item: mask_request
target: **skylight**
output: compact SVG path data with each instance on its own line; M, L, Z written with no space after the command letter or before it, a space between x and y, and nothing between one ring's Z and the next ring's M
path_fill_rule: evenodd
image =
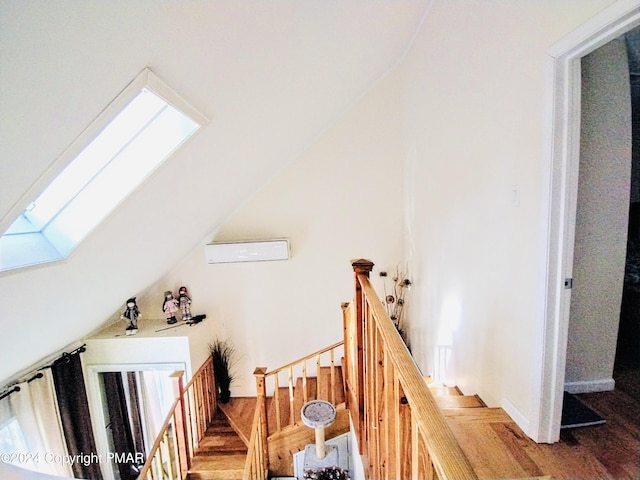
M146 68L114 101L58 160L67 166L42 190L31 197L26 206L0 239L0 271L63 259L158 166L171 155L204 124L205 119L183 101Z

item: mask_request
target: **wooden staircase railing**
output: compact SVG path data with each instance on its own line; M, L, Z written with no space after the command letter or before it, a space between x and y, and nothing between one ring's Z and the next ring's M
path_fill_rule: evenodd
M145 463L139 475L137 480L184 480L187 476L194 453L214 417L217 408L215 383L212 358L203 364L186 386L183 385L183 372L177 372L173 375L177 383L178 395L148 455Z
M355 296L352 304L343 304L345 343L345 362L344 371L347 394L347 402L367 477L371 479L407 479L474 480L478 478L452 432L407 348L368 279L374 263L366 260L353 261L355 277Z
M258 397L253 423L243 477L246 480L266 480L268 477L268 454L267 445L265 442L264 428L265 430L267 425L262 422L263 416L263 412L266 401L266 397Z
M343 340L271 371L264 367L255 368L254 375L256 380L257 402L253 423L248 456L245 468L245 478L252 480L267 480L269 471L269 437L277 436L287 429L300 424L300 409L307 401L319 398L339 405L344 403L343 399L338 397L337 392L344 389L344 385L337 360L344 356ZM324 369L328 369L327 375L321 374ZM312 381L317 383L312 386Z

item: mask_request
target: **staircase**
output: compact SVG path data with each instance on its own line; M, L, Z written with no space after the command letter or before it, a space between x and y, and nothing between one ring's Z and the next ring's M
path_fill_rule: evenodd
M242 480L247 451L247 447L245 443L231 426L225 415L218 411L212 424L208 427L204 437L198 447L192 460L192 464L187 479L192 480Z
M459 388L434 383L427 377L426 382L453 433L480 479L541 477L542 473L537 466L523 460L527 458L523 450L528 441L526 437L502 408L489 408L478 395L464 395ZM251 429L251 424L256 404L256 397L233 397L229 403L220 405L214 421L208 429L193 458L188 480L242 480ZM276 403L273 397L268 398L269 447L270 473L274 476L293 476L293 454L303 450L307 444L314 443L314 432L300 421L300 410L303 404L301 379L296 379L293 400L293 410L289 409L290 399L288 386L279 388L282 430L274 432L276 421ZM327 430L327 440L349 431L349 417L344 405L344 392L341 388L333 393L337 406L337 419ZM314 377L308 377L307 384L309 397L329 400L332 394L322 385L328 385L329 368L323 367L320 371L320 381ZM505 448L505 434L515 440ZM336 372L341 376L341 368L336 366ZM294 419L289 418L293 411Z
M188 480L233 480L243 478L243 473L257 399L256 397L234 397L226 404L220 404L214 422L207 430L205 438L196 451L189 473ZM300 416L301 409L304 404L302 378L297 378L294 382L292 402L289 387L278 387L278 401L273 397L267 398L267 414L269 429L269 462L271 476L293 476L293 454L303 450L307 444L314 443L314 431L302 423ZM318 377L310 377L306 378L307 400L318 399L333 401L337 411L336 421L326 429L326 439L333 438L349 431L349 421L348 412L344 406L345 397L342 379L342 370L340 366L334 366L335 379L333 392L329 390L331 370L329 367L320 367ZM280 409L279 421L276 406Z
M426 378L427 383L449 426L480 480L486 479L507 478L522 479L526 478L549 479L527 453L527 449L537 448L506 413L502 408L490 408L476 395L463 395L458 387L450 387L432 383L430 379Z

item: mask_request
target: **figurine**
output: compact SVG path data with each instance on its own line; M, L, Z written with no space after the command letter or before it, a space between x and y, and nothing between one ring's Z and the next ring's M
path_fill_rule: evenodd
M121 319L126 319L130 322L126 329L126 335L132 335L138 332L137 321L141 317L141 313L138 307L136 301L136 297L132 297L126 301L126 309L121 316Z
M162 308L165 313L168 324L173 324L177 323L177 319L175 314L178 310L178 301L174 297L172 291L165 291L165 297Z
M190 309L191 301L188 295L187 288L183 285L179 290L178 301L181 309L182 317L182 321L186 322L190 322L192 319L192 317Z

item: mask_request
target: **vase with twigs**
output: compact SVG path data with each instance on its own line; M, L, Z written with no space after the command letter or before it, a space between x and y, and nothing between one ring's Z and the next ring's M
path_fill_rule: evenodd
M403 317L406 300L406 295L412 284L411 280L402 272L398 268L395 274L391 279L390 286L388 280L384 284L384 297L382 302L386 309L389 316L400 335L406 343L406 332L404 326ZM389 277L386 272L380 272L380 276L387 280Z

